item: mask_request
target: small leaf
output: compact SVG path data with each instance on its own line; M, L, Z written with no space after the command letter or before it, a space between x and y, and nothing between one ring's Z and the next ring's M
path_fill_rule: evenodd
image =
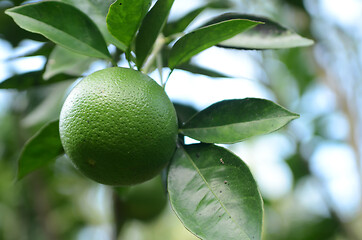
M42 76L43 75L43 71L36 71L32 72L29 72L17 75L15 75L1 82L0 83L0 89L10 89L25 90L34 87L42 86L51 84L76 78L76 76L72 76L67 74L62 73L54 76L45 81Z
M256 135L265 134L275 131L282 127L294 119L298 118L299 115L291 112L280 106L268 100L253 98L245 98L247 99L229 100L225 100L214 104L200 112L187 122L180 130L181 133L200 141L210 143L235 143Z
M64 154L64 151L60 140L59 131L59 120L54 120L56 121L51 122L46 125L35 134L32 138L28 140L23 149L18 162L18 169L17 180L19 180L28 174L46 165L52 161L58 156Z
M186 228L198 237L207 240L233 239L260 240L261 236L263 216L263 206L262 199L254 179L247 165L238 157L224 148L208 144L196 144L183 147L179 147L175 154L170 166L168 176L168 189L171 205L176 214Z
M136 62L139 69L141 69L155 42L159 34L162 30L166 22L171 8L173 4L174 0L158 0L152 8L145 17L143 21L138 34L136 38L135 53L136 51L137 62Z
M48 61L46 65L46 69L43 75L44 79L48 79L58 74L62 73L75 76L80 76L83 72L87 70L92 62L96 60L95 58L92 58L72 52L58 45L54 49L50 55Z
M237 35L218 44L219 47L235 48L240 49L254 49L258 50L267 49L276 49L309 46L313 44L313 40L308 39L302 37L294 32L267 18L263 17L256 16L244 14L234 13L227 13L217 17L206 24L206 25L213 24L223 21L233 19L248 19L256 21L264 22L266 24L261 24L252 29Z
M111 58L102 35L92 20L85 14L71 5L56 1L43 1L12 8L7 10L6 9L6 14L10 15L19 26L29 31L41 34L58 44L72 51L89 56L107 59Z
M110 6L109 12L106 19L108 29L111 34L121 42L125 45L126 50L129 49L137 31L139 28L143 19L147 12L151 4L151 0L139 0L135 1L129 0L118 0Z
M174 45L171 50L169 58L169 66L172 70L178 65L183 63L189 60L193 56L206 49L219 43L220 42L232 37L239 33L251 28L255 26L260 23L254 21L237 19L235 20L230 20L218 23L195 30L187 34L179 39Z

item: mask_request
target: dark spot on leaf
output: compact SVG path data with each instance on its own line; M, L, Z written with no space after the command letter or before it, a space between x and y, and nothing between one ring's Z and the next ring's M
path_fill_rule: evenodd
M92 159L88 159L88 164L92 166L94 166L96 163L96 161Z
M200 157L199 153L196 153L196 157L199 158Z
M225 180L224 183L225 184L229 183Z
M222 191L219 192L222 193Z
M122 5L122 2L120 2L119 5Z

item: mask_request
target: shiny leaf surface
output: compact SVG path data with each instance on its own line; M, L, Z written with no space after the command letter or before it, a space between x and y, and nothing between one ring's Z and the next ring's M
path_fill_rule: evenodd
M128 0L116 0L110 7L109 12L106 19L109 32L117 39L125 45L125 50L129 49L137 31L139 28L143 19L147 12L151 4L151 0L140 0L136 1Z
M113 0L60 0L62 1L70 4L76 7L80 10L85 13L92 19L99 29L107 42L112 44L124 51L126 51L126 46L121 42L114 37L112 35L107 29L106 18L110 5L115 1Z
M207 24L214 24L218 22L233 19L248 19L256 21L264 22L266 24L261 24L252 29L237 35L218 44L218 46L222 47L244 49L276 49L309 46L313 44L313 40L308 39L303 37L299 35L293 31L284 27L268 18L250 15L235 13L226 13L214 19Z
M57 1L46 1L36 3L28 4L6 10L6 14L10 15L18 25L28 31L41 34L56 43L72 51L89 56L106 59L110 59L110 55L107 48L104 38L93 21L84 13L71 5Z
M234 19L236 20L230 20L218 23L208 26L200 28L189 33L179 39L174 45L171 50L169 58L169 66L172 70L178 65L188 61L191 57L206 49L215 45L225 40L234 36L239 33L256 26L258 22L246 20Z
M263 203L255 181L247 165L238 157L224 148L208 144L196 144L183 147L179 147L170 166L168 177L168 190L171 204L173 209L186 228L200 238L207 240L234 239L251 240L260 240L261 236L263 215Z
M245 98L247 99L226 100L216 103L201 111L187 122L180 130L181 133L185 135L204 142L213 143L235 143L256 135L265 134L275 131L282 127L294 119L299 117L299 115L291 112L280 106L268 100L253 98Z

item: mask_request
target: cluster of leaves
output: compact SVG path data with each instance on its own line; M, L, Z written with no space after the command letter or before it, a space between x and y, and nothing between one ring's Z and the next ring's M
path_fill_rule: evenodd
M97 59L104 59L116 66L121 57L125 57L131 67L147 73L157 69L162 73L164 67L170 70L169 78L174 68L214 77L223 77L223 75L194 64L189 59L202 51L215 45L227 48L260 50L308 46L313 42L264 17L247 15L238 13L227 13L216 17L199 27L185 33L188 26L201 12L208 8L222 8L222 4L209 4L201 7L172 22L166 22L174 0L157 0L153 6L151 0L134 1L130 0L105 1L89 0L64 0L60 1L42 1L8 9L6 12L20 27L33 33L39 33L57 45L46 43L32 55L46 55L48 60L45 70L14 76L0 83L0 88L20 90L45 85L78 77ZM175 104L180 122L180 137L187 136L200 141L200 144L186 145L181 141L168 169L167 188L172 208L187 229L202 239L261 239L263 216L263 203L256 183L247 165L237 156L222 147L214 145L239 142L256 135L266 134L279 129L299 116L272 102L264 99L249 98L237 100L227 100L216 103L198 113ZM26 143L19 160L18 171L18 180L53 160L60 155L64 154L59 137L59 122L56 120L46 125ZM110 53L107 47L111 44L118 48L114 53Z

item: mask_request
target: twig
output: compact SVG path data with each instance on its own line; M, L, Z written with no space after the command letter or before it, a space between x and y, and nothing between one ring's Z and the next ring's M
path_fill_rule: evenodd
M160 34L157 39L154 47L150 55L150 56L144 66L142 70L143 72L147 74L151 68L158 54L159 54L163 47L165 43L165 39L163 35L161 34Z

